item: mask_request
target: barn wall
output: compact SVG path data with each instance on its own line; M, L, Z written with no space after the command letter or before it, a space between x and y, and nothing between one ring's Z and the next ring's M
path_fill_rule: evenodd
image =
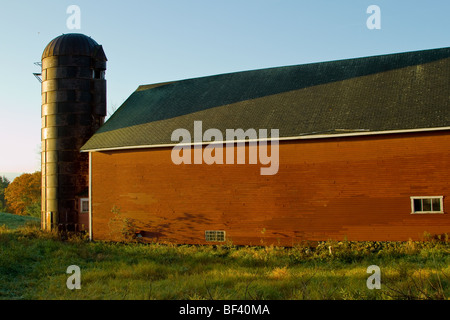
M425 231L431 234L450 233L450 134L446 132L403 134L280 142L280 164L278 174L271 176L260 176L261 165L205 165L174 165L171 160L171 148L105 152L94 152L92 184L93 196L93 239L111 239L111 208L116 205L122 216L132 219L147 241L186 243L204 243L204 230L225 230L229 241L235 244L267 244L292 245L302 240L395 240L422 239ZM444 196L444 214L411 214L410 196Z

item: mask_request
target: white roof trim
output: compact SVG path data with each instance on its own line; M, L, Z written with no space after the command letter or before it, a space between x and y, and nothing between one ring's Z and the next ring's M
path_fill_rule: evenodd
M346 137L363 136L382 135L391 134L412 133L450 130L450 127L440 127L436 128L407 129L402 130L370 131L354 132L339 134L307 134L298 136L277 138L278 141L305 140L333 138ZM272 141L270 137L265 139L240 140L222 141L206 141L195 143L187 143L183 144L179 143L167 144L145 145L104 148L83 150L80 152L95 152L137 149L162 148L166 147L183 146L208 145L215 144L238 143L247 142L245 143L264 141Z

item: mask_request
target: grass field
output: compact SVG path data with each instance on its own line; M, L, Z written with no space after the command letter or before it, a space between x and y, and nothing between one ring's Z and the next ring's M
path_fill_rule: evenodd
M4 225L8 228L13 229L24 226L28 224L35 225L40 223L40 219L38 218L27 216L20 216L13 214L0 212L0 225Z
M392 243L380 242L370 243L336 242L330 241L313 248L307 245L292 248L264 247L206 246L180 246L157 244L90 242L75 236L63 242L56 233L43 233L36 224L19 226L24 220L14 222L14 217L0 214L0 225L7 225L0 228L0 299L90 299L127 299L190 300L211 299L223 300L304 299L312 300L321 299L355 300L376 299L448 299L450 295L450 243L446 241ZM71 275L65 272L70 265L78 265L81 271L81 289L68 290L66 282ZM381 273L381 289L368 289L366 282L369 276L366 269L372 265L380 266Z

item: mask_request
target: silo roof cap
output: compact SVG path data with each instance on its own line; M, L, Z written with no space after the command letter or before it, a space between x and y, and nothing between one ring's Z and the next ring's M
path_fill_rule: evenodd
M54 39L48 44L44 50L42 55L42 59L52 56L62 56L66 55L85 56L95 57L99 60L107 60L101 45L100 45L94 40L90 37L80 33L71 33L67 34L63 34L59 36Z

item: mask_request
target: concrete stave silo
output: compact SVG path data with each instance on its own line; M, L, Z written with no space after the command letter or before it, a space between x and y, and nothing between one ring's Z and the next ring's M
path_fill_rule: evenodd
M102 46L91 38L82 34L73 33L62 35L52 40L46 47L42 55L42 158L42 228L46 230L56 229L74 231L82 229L81 224L87 227L86 214L82 218L80 199L87 197L88 179L88 155L80 153L80 148L95 132L103 124L106 113L106 81L104 76L106 69L106 58Z

